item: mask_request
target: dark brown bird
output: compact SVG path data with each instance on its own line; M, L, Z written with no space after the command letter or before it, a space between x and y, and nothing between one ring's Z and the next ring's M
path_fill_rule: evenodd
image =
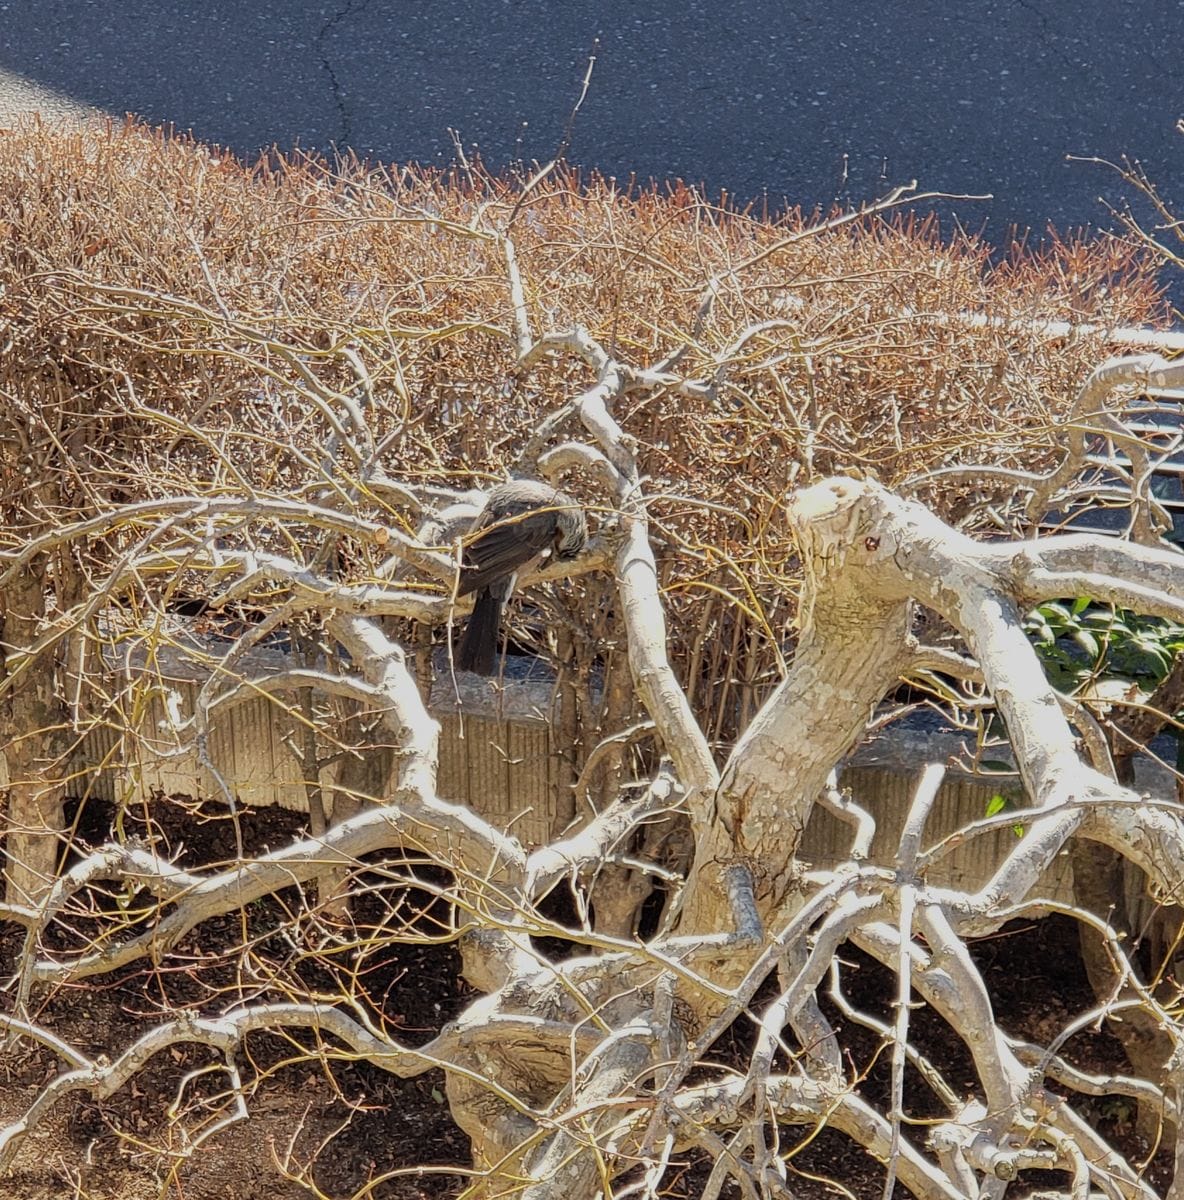
M575 558L586 545L587 532L584 512L573 498L544 483L532 480L511 480L492 489L485 505L472 524L473 540L464 548L457 595L476 593L475 604L459 648L457 667L487 676L494 673L502 610L513 591L517 577L525 568L537 566L553 557L563 560Z

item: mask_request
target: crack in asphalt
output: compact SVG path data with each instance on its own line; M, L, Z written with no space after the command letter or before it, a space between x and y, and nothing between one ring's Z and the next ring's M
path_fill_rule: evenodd
M1050 48L1066 67L1076 70L1085 67L1084 63L1074 61L1060 46L1052 19L1031 0L1016 0L1018 7L1032 15L1036 20ZM1171 74L1169 68L1159 60L1154 46L1148 45L1143 48L1147 56L1157 69L1167 75Z
M1076 71L1081 68L1082 64L1074 61L1061 47L1052 23L1046 13L1029 0L1017 0L1018 7L1029 13L1034 17L1049 48L1067 69Z
M339 146L347 146L352 136L352 120L349 107L346 103L341 83L328 54L327 41L331 31L350 17L364 12L371 0L346 0L345 4L329 17L316 35L314 41L322 67L329 79L331 97L340 119L340 135L337 141Z

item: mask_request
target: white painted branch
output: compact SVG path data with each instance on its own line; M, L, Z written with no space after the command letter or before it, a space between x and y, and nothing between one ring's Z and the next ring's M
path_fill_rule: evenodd
M839 1012L845 1017L877 1034L886 1045L893 1038L893 1028L888 1023L856 1008L842 990L839 969L840 960L836 958L831 967L831 982L829 994ZM960 1097L944 1077L936 1065L911 1043L905 1046L908 1059L951 1114L957 1111L961 1105Z
M383 698L382 693L376 688L362 680L316 669L295 667L263 677L245 681L214 696L207 706L210 712L231 707L261 695L273 695L280 692L304 689L311 689L329 696L352 699L371 704Z
M522 1200L554 1200L558 1196L582 1197L593 1194L604 1164L601 1153L588 1153L588 1144L601 1144L603 1136L620 1122L615 1107L622 1102L631 1107L630 1100L644 1084L656 1058L662 1035L642 1016L615 1029L580 1067L583 1078L575 1078L570 1115L529 1159L526 1165L526 1183L521 1192Z
M1023 1096L1029 1076L1012 1054L996 1022L988 990L968 951L939 906L921 903L917 910L918 925L930 947L931 962L948 976L961 1002L953 1026L965 1042L974 1059L978 1076L984 1087L992 1132L997 1139L1012 1123L1015 1109Z
M1037 818L982 893L966 899L960 914L984 917L997 907L1024 898L1083 819L1079 798L1115 799L1114 809L1099 805L1090 831L1146 866L1159 885L1184 868L1184 827L1173 816L1139 810L1157 836L1140 835L1126 805L1134 796L1079 760L1072 733L1022 627L1022 614L1015 598L1017 574L1029 580L1042 562L1042 542L980 545L949 527L920 505L902 501L872 482L838 478L797 493L790 505L804 547L810 595L803 600L816 626L841 596L840 618L859 618L860 639L869 637L868 605L875 596L898 602L914 596L951 621L965 637L1005 721L1025 786L1044 816ZM1159 573L1152 581L1184 589L1183 559L1168 553L1095 538L1051 539L1053 561L1064 567L1067 552L1083 545L1117 571L1141 561ZM860 646L857 661L849 645L840 644L828 658L833 673L835 661L876 665L883 681L883 650ZM787 801L778 795L770 814L765 789L746 804L777 821ZM821 680L809 693L815 706L829 710L820 695L834 696L834 687ZM803 734L802 724L785 722L781 743ZM778 719L771 702L759 719L764 722ZM1157 869L1150 858L1153 843L1162 857ZM805 635L799 656L811 650L811 639ZM801 700L791 695L785 699L786 708ZM766 753L785 755L785 750L772 747Z
M812 993L799 1007L790 1024L813 1074L832 1084L836 1084L843 1079L844 1061L842 1049L832 1023L824 1014L816 993ZM779 982L785 995L793 981L805 970L808 960L808 947L798 940L788 946L778 973ZM833 970L837 959L833 959L829 968ZM766 1016L762 1021L762 1029L767 1023Z
M777 1076L769 1079L766 1098L777 1118L786 1123L816 1125L826 1120L861 1146L877 1161L887 1162L890 1146L889 1123L850 1090L832 1088L819 1081L795 1076ZM700 1125L734 1127L745 1122L747 1097L744 1079L733 1079L684 1089L673 1102L680 1127ZM965 1196L910 1143L902 1140L897 1166L900 1181L916 1196L929 1200L966 1200Z
M1042 1047L1009 1037L1008 1043L1016 1057L1028 1068L1039 1067L1059 1084L1081 1094L1099 1097L1114 1095L1123 1096L1162 1112L1172 1123L1178 1123L1179 1117L1175 1106L1160 1088L1146 1080L1118 1074L1095 1074L1082 1070Z
M290 588L296 609L333 609L354 616L400 616L431 624L443 624L450 616L467 612L473 602L471 597L453 597L449 592L431 592L383 584L345 584L324 577L283 556L261 552L241 553L222 551L225 562L239 561L246 574L219 597L219 605L249 594L262 583L269 582ZM605 568L613 561L614 547L603 538L594 538L575 561L559 560L522 574L522 584L575 577ZM399 560L425 569L450 588L458 567L452 557L427 548Z
M132 887L145 890L159 898L176 897L197 887L201 881L200 877L180 869L156 853L133 846L109 845L89 855L60 875L35 909L36 919L27 925L21 958L17 996L17 1012L27 1014L31 989L37 977L37 948L44 931L75 894L89 885L105 880L125 881Z
M975 661L967 656L940 647L928 646L918 646L910 652L909 660L904 664L903 673L908 674L921 671L944 674L960 680L977 682L982 679L981 669Z
M848 791L839 789L837 774L832 772L818 798L819 805L855 829L848 855L849 859L856 862L865 861L869 856L876 831L876 821L870 813L855 802Z
M950 326L999 328L1020 333L1029 333L1050 338L1071 338L1078 339L1097 337L1112 345L1127 347L1140 347L1160 351L1184 351L1184 333L1172 330L1157 330L1144 327L1118 326L1113 327L1064 321L998 317L966 312L949 313L935 312L916 313L905 310L904 314Z
M17 551L0 553L0 564L7 564L0 578L0 588L8 586L16 574L38 555L58 546L86 538L104 535L119 527L163 517L180 517L195 525L221 518L275 520L297 522L356 537L365 542L384 544L393 540L404 544L408 555L422 553L413 540L384 524L313 504L265 497L199 497L185 495L161 498L123 505L80 521L54 529L25 543Z
M326 622L326 630L340 642L365 679L385 699L385 706L380 710L383 722L394 736L397 788L423 800L434 796L438 757L439 725L428 713L414 678L408 668L403 648L388 637L372 620L348 614L333 613ZM472 813L474 828L481 827L481 838L486 848L496 847L515 858L521 851ZM447 861L450 856L444 853L442 860Z
M110 1097L140 1071L154 1055L174 1045L204 1044L229 1053L252 1031L291 1028L309 1029L339 1039L352 1053L401 1078L410 1078L442 1064L437 1044L416 1050L402 1047L390 1039L377 1037L337 1007L321 1004L265 1004L233 1010L220 1017L202 1018L187 1012L148 1031L109 1064L73 1054L74 1070L58 1075L43 1088L23 1117L0 1130L0 1173L9 1168L23 1138L39 1124L56 1103L73 1092L84 1091L98 1099ZM19 1025L0 1015L0 1028Z
M634 799L621 798L569 837L553 842L531 854L527 862L526 894L533 900L541 899L562 877L578 875L589 867L598 866L607 858L616 844L631 834L643 820L670 809L677 801L677 789L672 779L660 775L641 796Z
M1057 1097L1043 1091L1041 1084L1020 1062L992 1020L985 1025L980 995L977 1015L969 1010L957 983L945 969L944 961L914 945L910 950L914 988L966 1041L980 1068L988 1070L1007 1113L1023 1112L1021 1106L1007 1101L1012 1094L1036 1111L1040 1119L1076 1139L1100 1177L1107 1177L1120 1194L1132 1200L1154 1200L1154 1194L1123 1158L1089 1125ZM885 923L862 925L852 936L853 942L892 969L899 955L899 932ZM964 1117L965 1124L951 1124L946 1131L964 1146L982 1135L995 1144L1008 1132L985 1105L976 1105L973 1119ZM958 973L978 971L963 959Z
M0 1014L0 1029L4 1029L13 1041L23 1038L36 1042L51 1050L73 1068L82 1069L91 1066L91 1060L75 1048L39 1025L4 1014Z
M981 561L986 568L996 574L1020 603L1030 607L1046 600L1087 595L1096 599L1175 620L1184 620L1184 554L1161 547L1148 547L1098 535L1081 534L1050 537L1036 542L994 544L982 548Z
M1032 489L1027 506L1027 517L1035 525L1052 506L1052 498L1085 467L1088 433L1101 422L1123 434L1129 433L1107 411L1107 402L1113 393L1121 388L1166 389L1184 385L1184 364L1169 362L1156 354L1112 359L1094 370L1078 392L1065 425L1068 450L1061 464ZM1150 473L1145 450L1127 442L1137 487L1131 501L1135 504L1135 529L1139 541L1149 541L1162 530L1152 516L1153 499L1150 494Z
M880 698L896 682L910 652L909 628L912 617L905 586L882 587L842 570L845 559L868 555L853 502L861 493L855 480L834 481L833 495L820 487L794 496L789 510L807 579L800 612L800 642L786 677L747 728L730 755L716 798L716 821L700 856L707 864L736 855L753 864L759 894L777 903L785 895L792 879L794 855L815 802L838 762L863 732ZM693 929L709 921L713 906L711 871L700 869L692 879L684 905L684 921Z
M523 282L517 259L514 243L508 235L499 238L506 264L512 310L514 321L515 342L519 359L524 358L530 351L533 339L531 333L529 315Z
M885 1200L891 1200L901 1137L901 1123L904 1118L904 1077L907 1054L911 1000L911 965L909 955L912 939L918 887L916 864L924 830L945 773L943 764L929 764L923 771L905 822L896 857L896 895L899 912L900 951L896 967L897 989L891 1056L891 1096L889 1114L891 1125L891 1143L888 1169L882 1193Z
M609 411L609 402L624 391L629 375L584 329L578 327L570 332L545 335L523 360L524 366L546 351L563 348L578 355L597 370L597 384L572 401L576 412L615 470L620 481L616 497L623 535L616 557L616 579L628 641L628 657L636 687L675 765L679 780L687 790L692 820L701 828L705 825L704 798L714 788L718 775L710 749L668 661L665 618L658 588L658 572L649 538L648 522L632 437L623 431Z
M148 955L159 957L204 919L239 909L253 900L318 876L328 866L353 867L365 853L402 846L437 848L441 862L451 865L458 873L458 887L475 889L498 888L496 907L505 904L504 889L524 878L526 858L517 841L491 832L490 827L466 808L430 798L426 803L410 802L405 806L393 801L334 826L321 839L307 839L204 878L179 896L154 928L66 962L43 959L36 962L31 972L32 980L42 983L69 981L101 974ZM132 877L143 886L149 886L149 877L138 870Z

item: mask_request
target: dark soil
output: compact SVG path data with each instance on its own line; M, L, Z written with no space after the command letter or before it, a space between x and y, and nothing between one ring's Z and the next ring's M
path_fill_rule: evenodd
M373 1200L452 1196L463 1186L469 1141L451 1120L440 1071L406 1081L346 1056L323 1061L309 1036L251 1035L238 1059L252 1117L216 1133L195 1153L188 1153L182 1128L194 1133L221 1108L218 1096L228 1078L214 1052L201 1048L164 1050L117 1095L99 1102L75 1093L27 1141L4 1195L20 1200L67 1196L130 1200L160 1196L188 1200L265 1195L281 1200L310 1195L296 1180L304 1173L327 1196L344 1200L371 1183ZM55 991L45 999L37 1019L85 1053L114 1056L164 1016L189 1006L213 1015L245 999L283 998L285 986L337 991L348 983L372 1018L406 1044L424 1044L470 1000L453 946L401 943L398 936L438 929L431 872L411 863L377 864L360 881L370 888L322 943L297 944L278 929L303 903L297 888L201 926L155 971L146 963ZM972 947L1006 1030L1044 1044L1094 1002L1080 964L1075 927L1064 919L1016 924ZM128 821L163 840L182 867L235 856L239 837L247 854L302 835L304 816L273 809L240 814L237 831L224 812L161 802ZM873 1200L883 1191L883 1169L839 1133L783 1128L782 1147L799 1146L789 1161L791 1190L806 1199L843 1194ZM61 1067L53 1052L24 1043L0 1060L0 1124L14 1120ZM828 1006L854 1079L865 1098L882 1109L889 1094L889 1057L878 1038ZM972 1093L975 1080L967 1050L935 1014L921 1007L910 1018L916 1039L959 1093ZM849 948L840 964L843 991L855 1008L891 1022L893 987L888 971ZM1126 1069L1120 1046L1106 1031L1077 1034L1061 1052L1084 1069L1103 1074ZM1125 1106L1101 1104L1089 1115L1102 1133L1135 1159L1144 1154ZM711 1165L692 1156L673 1164L663 1190L672 1197L699 1196ZM743 1064L752 1045L751 1024L739 1021L710 1055L722 1064ZM905 1107L917 1121L942 1115L943 1108L920 1077L909 1071ZM91 803L77 817L78 843L95 845L108 835L110 808ZM21 948L17 930L0 926L0 970L8 978ZM69 918L50 940L64 947L95 919L82 912ZM1170 1154L1164 1149L1149 1166L1148 1179L1162 1195L1170 1179ZM1062 1176L1031 1176L1029 1186L1064 1186ZM224 955L221 948L242 944L245 930L251 952ZM89 900L110 912L111 898L97 894ZM417 878L424 886L409 890L398 882ZM165 1117L180 1095L179 1117Z

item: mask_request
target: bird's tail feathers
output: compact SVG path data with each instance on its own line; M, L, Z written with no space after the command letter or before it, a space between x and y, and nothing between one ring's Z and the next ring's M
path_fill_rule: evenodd
M461 641L456 661L459 669L487 676L494 674L502 610L502 600L483 588L478 594Z

